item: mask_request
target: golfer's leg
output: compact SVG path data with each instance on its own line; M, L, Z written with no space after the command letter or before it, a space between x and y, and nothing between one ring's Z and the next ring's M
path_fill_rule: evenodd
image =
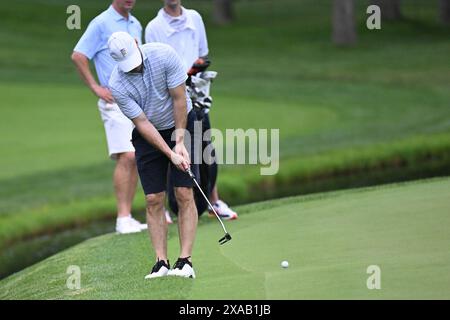
M188 187L175 187L175 194L177 201L179 210L178 215L178 224L180 243L180 257L187 257L191 256L195 239L198 217L196 206L194 200L193 193L193 189Z
M133 124L129 119L125 117L116 104L109 104L100 99L98 105L102 120L104 124L109 156L116 160L116 164L113 175L113 181L116 200L118 217L128 216L131 212L131 206L134 195L137 182L137 176L134 152L134 148L130 140L133 128Z
M158 192L160 193L150 194L146 195L147 211L147 219L150 236L157 259L167 261L167 236L168 226L165 218L164 207L165 192Z
M117 204L118 216L121 217L129 215L131 212L132 203L135 193L137 181L137 172L135 160L134 152L125 152L117 155L117 160L113 176L115 193Z

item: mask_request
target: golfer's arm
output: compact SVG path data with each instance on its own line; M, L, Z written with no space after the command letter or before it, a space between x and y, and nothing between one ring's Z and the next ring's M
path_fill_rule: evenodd
M87 57L81 53L79 52L74 51L72 54L71 58L75 65L81 78L89 88L93 91L95 86L98 86L97 82L91 72L89 66L89 61Z
M187 119L186 91L185 85L184 83L170 90L169 91L173 101L173 109L175 125L175 129L186 129ZM184 130L176 130L176 143L184 143Z
M171 157L172 151L156 129L148 120L144 113L142 113L137 117L132 120L132 121L143 138L169 158Z

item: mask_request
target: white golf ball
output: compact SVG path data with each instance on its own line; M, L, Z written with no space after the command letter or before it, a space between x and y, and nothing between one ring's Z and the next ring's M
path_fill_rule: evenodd
M282 260L281 265L283 268L288 268L289 264L288 261L283 261Z

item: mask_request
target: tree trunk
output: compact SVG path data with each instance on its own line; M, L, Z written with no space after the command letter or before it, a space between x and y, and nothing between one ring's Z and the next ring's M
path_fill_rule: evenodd
M450 0L439 0L439 17L440 21L444 24L450 24Z
M370 4L379 6L381 10L381 16L383 20L388 20L392 21L394 20L398 20L402 18L400 3L400 0L370 0Z
M333 29L333 42L338 45L351 45L356 43L356 39L355 12L354 0L333 0L333 15L332 19Z
M229 24L233 19L234 15L232 3L232 0L214 0L213 18L214 18L215 23L222 25Z

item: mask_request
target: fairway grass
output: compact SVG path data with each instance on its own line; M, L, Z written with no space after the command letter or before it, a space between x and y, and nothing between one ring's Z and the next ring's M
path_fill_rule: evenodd
M109 234L88 240L9 277L0 282L0 299L316 299L450 299L450 254L448 249L450 241L450 201L448 194L450 178L441 178L415 182L289 198L249 205L241 208L241 219L226 224L234 239L223 247L216 244L222 232L216 222L205 217L200 220L194 257L197 279L165 278L145 281L144 277L151 267L154 259L146 233L134 235L121 235ZM66 287L67 269L71 264L81 268L81 289L71 291ZM366 283L369 276L366 271L371 264L381 268L381 290L368 290ZM177 228L170 227L169 255L173 263L176 258L178 247ZM289 261L289 268L283 269L279 264L284 260Z
M280 141L279 173L274 176L261 176L259 165L221 165L218 182L220 195L230 206L281 197L430 177L450 175L450 161L450 67L448 60L450 30L436 21L436 5L427 0L410 0L401 4L405 19L395 22L383 22L382 30L371 31L366 28L366 1L357 2L358 44L350 48L334 47L331 41L331 2L312 0L281 0L235 1L236 20L229 26L219 26L212 23L211 1L191 0L187 5L202 13L207 28L212 69L220 73L212 88L214 103L210 113L213 126L223 132L227 129L279 129ZM103 219L110 219L112 228L116 209L112 183L113 162L108 159L104 130L96 104L97 100L81 81L70 59L73 48L90 20L105 8L107 2L87 0L17 0L2 8L3 17L0 38L7 45L0 47L0 94L2 98L0 124L0 224L0 277L17 270L4 267L15 258L4 249L36 236L50 234ZM134 13L144 26L162 5L160 1L138 1ZM66 29L66 7L77 3L82 10L82 30ZM142 191L138 190L133 209L135 215L142 214L145 203Z

